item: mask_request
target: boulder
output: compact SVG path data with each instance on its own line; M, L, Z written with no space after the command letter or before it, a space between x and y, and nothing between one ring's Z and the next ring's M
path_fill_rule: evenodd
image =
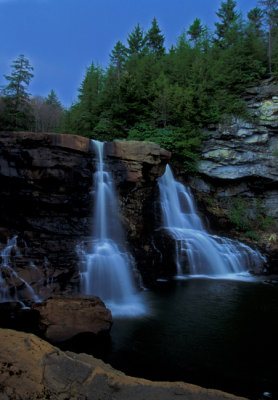
M83 296L78 295L74 296L54 296L40 303L35 303L31 309L38 311L40 315L39 320L40 328L42 331L45 338L52 342L60 342L68 340L81 333L91 333L97 335L105 333L108 333L112 325L112 319L110 310L107 309L102 301L97 296Z
M0 330L0 399L5 400L29 400L42 399L73 400L105 399L122 400L142 400L158 398L162 400L172 400L176 398L187 400L243 400L245 399L216 390L205 389L194 385L180 382L153 382L142 379L129 377L94 357L84 354L77 354L70 352L63 352L35 336L31 334L9 330Z

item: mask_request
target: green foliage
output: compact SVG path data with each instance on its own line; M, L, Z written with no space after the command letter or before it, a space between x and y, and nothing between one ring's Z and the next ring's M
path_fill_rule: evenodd
M164 35L162 34L160 29L157 23L156 18L153 18L152 25L148 32L147 31L146 40L147 45L152 52L155 56L160 56L164 55L165 51L164 42Z
M260 8L256 7L257 8L251 9L248 13L248 18L254 28L254 29L258 36L262 36L263 34L262 28L263 24L264 14L262 10Z
M27 90L31 80L34 76L32 72L33 68L30 64L29 60L27 59L21 53L11 65L12 70L11 75L5 75L5 78L8 82L7 86L4 88L3 93L4 108L3 115L1 122L1 129L16 130L28 129L32 121L31 107L29 102L30 98Z
M187 34L190 36L190 40L195 42L201 37L205 30L206 29L202 26L201 21L199 18L196 18L191 26L190 25L188 32L187 30Z
M261 6L264 17L264 21L267 27L268 33L267 32L268 42L268 67L271 75L273 71L277 73L277 52L276 54L277 49L278 29L278 0L260 0L259 5Z
M235 9L236 5L236 1L232 0L229 0L221 2L221 6L216 13L219 18L220 22L215 22L216 30L216 43L222 47L225 48L229 47L233 42L233 36L234 32L237 28L237 24L239 19L239 13Z
M63 131L67 133L73 133L86 136L90 136L94 128L99 121L99 117L101 109L101 98L104 87L104 71L99 67L92 63L90 67L88 68L85 76L79 89L79 101L71 107L69 111L66 113L64 122Z
M120 81L122 73L123 72L127 56L127 50L125 46L119 41L118 40L114 48L111 53L110 58L111 64L116 70L117 76L117 80Z
M63 107L62 107L61 103L58 98L56 94L53 89L51 89L50 94L46 97L45 101L45 105L46 104L53 106L54 108L58 108L62 110Z
M234 225L237 230L244 232L250 231L251 230L251 226L250 221L247 215L247 202L241 198L236 198L233 203L233 207L230 212L228 216L229 221Z
M189 126L187 128L176 128L170 126L166 128L155 128L146 123L138 123L129 131L128 140L136 140L151 141L172 152L174 161L182 163L187 170L194 171L196 170L198 159L198 153L201 143L201 135L195 131L193 126Z
M258 241L260 239L260 235L253 231L247 231L246 233L245 231L245 236L248 238L253 239L251 240Z
M261 200L256 198L252 199L245 199L238 197L233 200L230 212L228 216L229 221L231 222L238 231L245 232L245 236L255 240L259 240L259 235L254 231L266 231L272 228L274 224L274 219L266 214L264 207Z
M128 53L132 56L136 56L141 55L143 54L146 48L145 46L146 44L147 38L144 33L143 29L141 28L139 24L137 24L133 31L130 33L127 39L128 45L128 50L127 48Z

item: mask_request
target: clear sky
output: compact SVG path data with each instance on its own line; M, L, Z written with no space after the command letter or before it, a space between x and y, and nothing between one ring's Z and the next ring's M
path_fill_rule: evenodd
M93 61L105 67L109 61L109 55L117 40L125 42L128 35L138 22L147 31L154 16L155 16L165 37L167 49L176 42L177 37L191 24L196 17L200 18L202 22L212 28L217 18L215 13L220 6L222 0L0 0L0 85L5 85L6 81L2 75L11 73L10 64L20 54L24 54L30 61L34 69L34 77L29 88L32 95L39 95L46 96L53 88L64 106L69 106L77 97L77 90L83 78L87 67ZM237 0L237 7L245 16L248 11L257 5L257 0Z

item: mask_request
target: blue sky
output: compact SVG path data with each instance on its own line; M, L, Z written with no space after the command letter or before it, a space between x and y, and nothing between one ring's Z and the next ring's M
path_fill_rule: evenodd
M174 44L177 38L193 21L197 16L204 23L212 28L217 20L215 13L221 4L221 0L0 0L0 85L5 85L6 81L2 75L11 73L10 64L20 54L24 54L30 61L34 69L34 77L29 88L32 95L39 95L46 96L52 88L65 106L70 106L77 96L77 90L83 78L87 67L93 61L105 67L109 61L109 55L117 40L125 41L128 35L138 22L147 31L154 16L157 18L160 27L165 36L167 48ZM257 4L257 0L237 0L238 8L244 15Z

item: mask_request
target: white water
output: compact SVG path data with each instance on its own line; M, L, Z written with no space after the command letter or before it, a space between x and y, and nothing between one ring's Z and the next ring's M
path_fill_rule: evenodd
M174 179L172 172L169 166L167 165L165 174L159 180L159 184L163 221L164 227L175 240L176 246L176 255L177 277L183 277L188 275L197 276L220 276L228 279L233 278L236 274L241 275L254 266L262 265L266 260L259 252L240 242L207 233L197 212L194 203L193 197L189 189Z
M28 290L31 299L36 302L40 301L39 297L36 294L31 286L21 277L17 273L12 266L12 262L14 255L20 258L21 254L18 249L17 240L17 236L15 236L7 239L7 245L2 251L0 255L1 259L0 270L0 302L19 301L24 305L23 300L19 295L18 297L16 281L20 281L21 283L25 285ZM37 267L32 263L30 263L30 267L37 269ZM10 293L13 292L13 294Z
M146 312L143 300L135 288L132 271L133 261L124 244L122 230L118 215L118 206L113 184L112 178L109 172L105 171L105 166L103 158L103 150L104 142L93 141L94 147L97 157L97 171L95 172L94 179L95 188L94 193L94 216L93 237L88 250L85 250L84 246L79 247L79 254L81 261L81 289L83 293L99 296L112 311L113 316L137 316Z

